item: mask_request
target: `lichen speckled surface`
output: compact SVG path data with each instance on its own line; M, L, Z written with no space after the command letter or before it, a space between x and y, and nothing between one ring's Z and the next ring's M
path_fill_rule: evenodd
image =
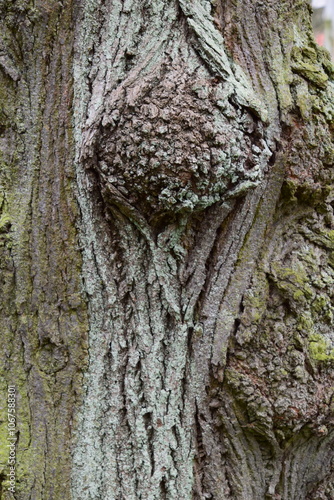
M333 500L333 472L333 283L334 277L333 148L333 67L326 52L313 41L308 0L211 0L126 0L119 2L88 0L38 2L1 0L0 10L3 21L0 44L0 309L2 343L0 351L0 392L3 399L9 384L16 383L19 434L16 500L138 500L205 500ZM0 407L0 440L6 440L6 407ZM0 500L9 500L2 465ZM0 464L6 461L7 453L0 447Z
M75 223L78 211L74 195L70 102L71 98L71 7L63 8L54 1L33 6L29 1L9 2L3 0L0 4L2 24L0 39L0 155L0 324L1 334L0 367L1 413L0 437L1 441L0 492L1 499L11 500L71 498L70 489L71 457L70 453L71 427L75 418L75 407L80 398L81 384L80 380L87 353L86 336L88 327L84 295L81 278L81 257L78 247ZM7 460L9 451L7 421L7 389L9 385L16 387L17 440L16 445L16 482L15 493L9 492Z
M283 230L316 234L315 226L297 222L298 214L313 213L322 232L331 223L330 186L333 174L324 165L332 165L331 107L330 100L332 71L328 56L313 43L307 3L197 2L142 2L128 1L122 7L85 3L76 37L75 100L79 201L83 218L84 276L90 304L90 365L85 380L86 393L74 451L73 496L83 498L236 498L306 498L316 486L330 499L329 460L332 436L328 398L313 397L320 385L331 386L331 362L314 358L332 353L312 332L306 333L301 348L290 344L302 325L316 325L327 347L331 311L323 312L320 299L312 303L315 291L302 256L291 266L282 250ZM274 321L276 294L282 299L282 311L293 306L306 309L303 315L293 318L282 312L281 341L288 351L284 356L268 323ZM276 378L267 375L268 356L281 361L273 370ZM277 379L288 395L281 401L274 397ZM314 273L321 275L324 255L314 262ZM316 380L308 393L306 389L309 371ZM271 394L251 398L265 385ZM332 300L327 287L321 300ZM305 401L295 397L299 385ZM249 100L242 97L246 87ZM296 400L296 409L288 408Z

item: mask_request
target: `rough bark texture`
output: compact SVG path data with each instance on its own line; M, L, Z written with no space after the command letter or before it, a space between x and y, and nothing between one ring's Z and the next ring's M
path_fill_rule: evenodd
M15 497L7 491L8 467L2 466L1 483L1 499L51 499L70 498L72 421L82 388L82 371L87 363L87 308L82 287L81 259L75 225L79 213L73 190L75 174L74 165L71 102L72 98L72 59L73 43L71 5L64 9L56 2L40 2L36 9L28 2L0 2L2 24L1 31L0 61L1 95L0 234L0 272L1 294L0 303L1 347L0 367L1 379L1 464L6 464L9 450L7 446L7 385L15 385L17 391L18 433L17 456L17 485Z
M334 256L333 171L334 69L327 54L313 42L308 1L236 0L149 0L50 2L1 2L5 22L0 57L3 109L1 117L1 282L4 292L0 300L3 347L1 354L1 390L16 382L18 389L18 456L19 472L16 499L133 500L137 499L330 500L334 498L333 469L334 442L333 397L334 360L333 311ZM8 499L4 475L1 498ZM1 430L5 441L6 423L4 415Z

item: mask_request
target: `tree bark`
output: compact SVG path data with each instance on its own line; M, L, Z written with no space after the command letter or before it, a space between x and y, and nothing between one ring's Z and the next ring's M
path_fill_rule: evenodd
M1 499L130 500L134 499L296 500L333 499L334 422L333 417L333 299L334 265L333 169L334 69L328 54L313 41L308 1L194 0L127 0L116 2L93 0L21 2L1 1L0 7L4 25L0 50L1 108L0 280L2 287L0 310L3 341L1 352L1 390L5 401L8 384L17 386L17 481L15 494L8 491L6 444L2 448ZM0 429L3 443L7 440L7 407L3 405Z

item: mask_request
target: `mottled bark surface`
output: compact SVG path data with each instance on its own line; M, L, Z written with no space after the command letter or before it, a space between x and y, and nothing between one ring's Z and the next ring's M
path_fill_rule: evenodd
M70 4L65 10L56 2L41 2L35 8L28 2L0 2L1 18L0 72L1 84L0 243L0 280L1 286L0 309L1 341L0 359L1 387L1 464L6 464L8 453L7 406L7 385L15 385L17 394L17 480L15 496L7 491L8 467L1 465L1 499L51 499L70 498L72 421L82 388L82 371L87 364L87 309L82 286L81 261L76 228L78 209L74 194L74 163L71 104L72 100L72 67L73 33L68 27L73 23Z
M326 53L313 40L307 1L194 0L129 0L114 2L79 0L73 3L1 2L5 25L0 56L3 110L1 117L1 282L3 289L0 306L3 346L1 353L1 389L6 393L7 384L18 384L18 479L16 499L133 500L137 499L296 500L333 499L333 365L334 361L333 310L334 257L333 170L334 69ZM6 439L5 406L1 435ZM9 499L4 479L1 496Z

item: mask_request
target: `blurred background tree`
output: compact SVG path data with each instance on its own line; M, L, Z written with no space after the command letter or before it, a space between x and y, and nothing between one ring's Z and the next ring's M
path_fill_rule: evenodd
M332 59L334 59L334 0L312 0L312 6L314 10L313 17L313 24L315 35L316 40L319 45L323 46L328 49L331 54Z

